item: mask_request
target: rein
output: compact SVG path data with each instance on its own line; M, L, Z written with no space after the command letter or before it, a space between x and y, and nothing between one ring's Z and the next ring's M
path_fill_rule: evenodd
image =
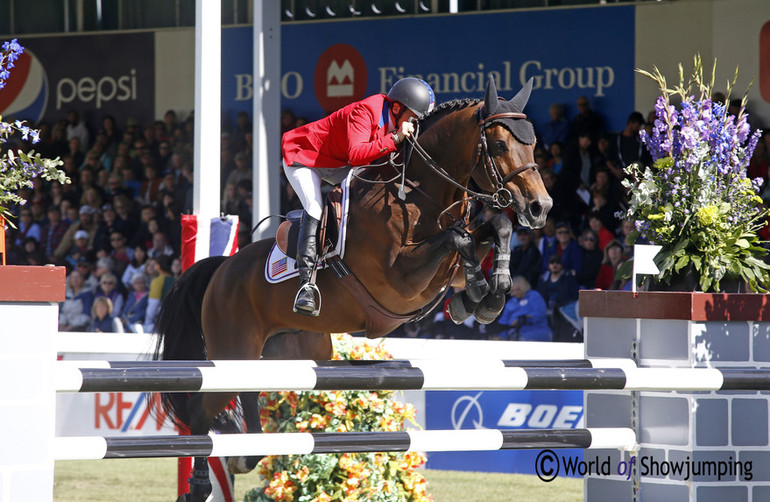
M471 200L476 200L500 208L509 207L513 201L512 195L505 185L520 174L528 170L537 170L537 163L529 163L519 167L507 175L503 177L489 152L487 141L487 128L492 122L503 118L526 119L526 115L522 113L510 112L505 112L492 115L479 120L479 126L481 130L478 148L479 156L475 164L483 157L488 178L495 184L496 193L490 194L475 191L463 185L456 180L431 157L417 141L415 137L410 136L406 138L413 149L437 175L449 183L467 194ZM406 167L404 162L404 172Z

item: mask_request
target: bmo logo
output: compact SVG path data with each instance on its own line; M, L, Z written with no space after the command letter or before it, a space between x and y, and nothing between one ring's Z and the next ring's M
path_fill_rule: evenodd
M322 53L315 68L314 79L314 88L317 100L323 109L328 112L334 111L346 105L364 98L367 85L367 74L366 65L363 58L355 48L346 44L335 44Z

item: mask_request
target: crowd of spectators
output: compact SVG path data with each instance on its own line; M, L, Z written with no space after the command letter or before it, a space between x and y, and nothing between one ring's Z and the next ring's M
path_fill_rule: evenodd
M12 209L18 229L8 228L6 237L7 263L37 265L52 263L68 267L66 297L60 308L60 330L151 331L161 298L180 273L181 215L192 213L194 114L181 120L169 109L162 119L143 125L133 118L120 125L110 116L104 116L98 130L91 129L73 109L65 119L52 125L39 123L42 141L34 148L48 158L60 157L71 183L62 185L35 179L33 188L19 192L28 203ZM576 102L578 113L569 120L561 103L550 106L551 119L540 132L535 156L545 185L555 202L543 229L517 228L512 243L511 271L514 285L502 316L493 325L481 326L472 319L457 327L443 310L418 324L404 326L395 336L474 338L579 340L581 335L575 305L580 288L621 289L628 285L615 279L615 270L633 254L625 238L633 229L633 223L619 219L617 213L624 208L623 168L633 162L650 162L639 138L639 130L650 127L654 116L631 113L623 130L613 134L605 130L601 116L591 109L589 100L582 95ZM233 126L224 127L221 136L221 210L240 217L239 243L250 242L252 191L252 134L250 116L242 111ZM749 168L749 176L768 178L770 135L767 131L757 146ZM301 207L284 178L281 195L281 213ZM281 116L281 133L307 122L286 110ZM765 183L761 197L770 202L770 183ZM32 148L20 139L10 147Z
M33 188L19 191L27 203L10 209L17 228L8 227L6 234L7 263L27 265L57 264L67 267L66 298L60 307L59 329L63 331L126 331L139 332L152 330L160 301L181 272L181 215L192 213L193 155L194 114L180 121L173 110L166 112L163 119L142 126L135 118L118 125L112 116L104 116L96 132L81 119L77 110L70 110L66 119L52 125L39 123L41 141L33 148L47 158L62 158L64 170L72 182L67 184L49 183L35 178ZM227 212L241 216L244 228L250 226L251 162L251 125L246 113L239 115L237 123L222 134L222 183L234 183L237 189L227 202ZM18 137L8 146L26 150L33 147Z

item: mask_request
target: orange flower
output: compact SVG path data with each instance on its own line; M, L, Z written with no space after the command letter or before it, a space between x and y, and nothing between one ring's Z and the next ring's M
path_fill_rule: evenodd
M311 502L331 502L332 498L324 491L322 491L318 496L314 498Z

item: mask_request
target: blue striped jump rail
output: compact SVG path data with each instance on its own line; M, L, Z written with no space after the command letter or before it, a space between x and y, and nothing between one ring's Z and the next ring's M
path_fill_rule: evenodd
M584 429L553 429L509 430L489 429L376 432L311 433L210 434L203 436L132 436L110 437L56 437L53 447L55 460L126 458L194 457L211 457L269 455L290 455L332 453L389 452L489 451L517 449L569 448L637 450L635 431L628 428L588 428Z
M550 361L545 365L540 361L479 360L471 361L429 360L379 361L309 361L243 360L150 362L62 361L55 363L56 392L117 392L121 391L192 392L311 390L548 390L707 391L733 390L770 391L770 370L734 368L639 368L629 359L591 359L564 362Z

